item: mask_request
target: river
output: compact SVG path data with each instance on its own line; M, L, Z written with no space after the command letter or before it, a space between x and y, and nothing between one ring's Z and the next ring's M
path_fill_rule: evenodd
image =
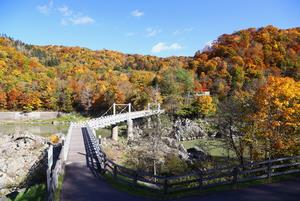
M52 135L50 134L54 134L61 133L66 134L68 129L69 124L63 125L54 125L50 123L42 123L44 124L36 123L32 124L26 123L3 123L5 124L0 124L0 136L2 135L11 134L19 132L26 132L26 131L33 134L42 136L46 137Z

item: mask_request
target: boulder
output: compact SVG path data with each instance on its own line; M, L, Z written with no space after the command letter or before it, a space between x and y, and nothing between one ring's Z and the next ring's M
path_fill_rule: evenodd
M179 118L174 122L173 127L174 138L180 140L190 140L200 138L207 136L207 134L202 127L195 122L189 119L183 119Z
M28 133L19 133L15 134L5 135L0 137L0 196L8 193L20 187L25 186L32 183L35 179L41 179L38 177L44 177L39 174L45 174L45 170L47 166L46 159L46 150L48 147L47 141L45 138Z
M187 149L188 154L190 159L193 160L200 161L205 160L210 158L209 154L206 152L201 148L197 146L194 146L194 147Z

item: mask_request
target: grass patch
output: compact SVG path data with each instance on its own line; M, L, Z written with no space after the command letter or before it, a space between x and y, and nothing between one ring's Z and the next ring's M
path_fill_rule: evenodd
M107 138L111 137L111 129L107 128L101 128L96 130L96 135L97 137L101 136L101 138Z
M71 121L76 122L88 120L90 118L85 117L78 113L69 113L56 118L48 119L41 119L23 120L11 120L1 121L0 123L4 125L17 124L51 124L55 122L56 123L63 124L67 124L71 122Z
M60 201L62 188L64 177L63 173L62 176L61 174L58 178L58 185L56 190L54 194L54 201Z
M216 139L205 138L201 139L197 139L188 141L183 141L181 142L183 146L187 149L197 146L204 150L207 153L211 156L214 161L222 163L223 162L227 163L228 160L233 161L237 160L236 159L236 156L233 150L229 149L228 146L225 141L221 139Z
M23 123L17 122L19 123L0 124L0 135L5 135L15 133L19 130L22 131L27 131L32 134L41 136L46 137L50 136L51 134L62 133L66 134L68 130L68 125L64 124L55 125L48 123L36 123L32 124L27 123Z
M25 191L18 194L17 195L17 196L13 198L9 198L8 201L44 201L46 198L47 193L46 192L46 185L44 184L39 184L32 186L25 190Z
M111 138L112 133L111 132L111 126L107 126L109 127L97 129L96 131L96 135L97 137L101 136L101 138ZM127 138L127 125L123 122L118 124L118 132L119 138L122 137L120 138L124 137L122 138Z
M198 146L211 155L211 156L216 157L227 157L229 156L230 158L235 157L235 156L234 152L230 150L228 152L227 144L221 139L214 139L205 138L201 139L197 139L188 141L183 141L181 142L186 149L193 148L191 147Z
M71 114L66 114L61 116L57 118L46 120L39 120L37 121L48 122L65 123L74 122L84 121L90 119L86 117L85 117L78 113L69 113Z
M162 194L153 192L150 190L143 189L136 187L132 186L134 185L125 184L117 180L117 181L115 180L113 176L109 174L105 174L104 177L105 181L109 183L112 187L120 191L122 191L132 195L135 195L143 197L150 198L158 199L162 196L160 195ZM123 179L126 180L126 178Z

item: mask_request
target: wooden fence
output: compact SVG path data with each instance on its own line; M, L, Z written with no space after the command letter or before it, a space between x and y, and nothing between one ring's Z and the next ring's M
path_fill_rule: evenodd
M64 173L64 165L66 158L66 154L68 151L69 147L69 143L64 141L63 140L62 144L54 145L50 145L49 150L48 148L48 158L47 179L47 201L53 201L54 199L54 195L57 189L59 184L58 182L59 176L63 175ZM67 137L67 142L71 135L72 129L72 125L70 125ZM49 152L52 148L53 151L50 157L49 156L50 152Z
M107 173L120 182L128 184L137 187L165 194L176 192L192 190L200 190L229 184L234 185L249 181L261 179L269 179L275 176L291 174L300 172L300 156L294 156L275 159L252 163L248 163L243 166L227 167L202 171L195 171L188 174L177 176L160 176L141 171L138 171L124 167L107 158L104 152L102 152L101 147L96 138L95 134L91 128L87 128L89 137L91 138L93 148L96 150L98 159L100 161L103 172Z

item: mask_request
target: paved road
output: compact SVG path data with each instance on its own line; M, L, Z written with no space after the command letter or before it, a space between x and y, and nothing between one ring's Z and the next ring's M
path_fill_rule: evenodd
M180 199L180 201L197 201L195 200L204 201L300 201L300 178L294 179L296 180L277 183L261 185L244 189L236 190L221 192L200 197L192 197L184 199Z
M66 173L62 191L62 201L149 201L153 199L139 197L127 194L128 193L117 191L99 177L96 165L91 156L92 156L91 150L87 142L88 140L85 135L85 131L79 129L74 131L73 135L74 139L71 142L70 150L73 150L73 154L70 155L70 159L68 159L69 164L66 165ZM178 199L178 201L300 201L300 178L296 178L295 180L272 184L262 185L244 189L213 193L203 196L191 197L182 199ZM85 144L85 150L79 147L83 144Z

